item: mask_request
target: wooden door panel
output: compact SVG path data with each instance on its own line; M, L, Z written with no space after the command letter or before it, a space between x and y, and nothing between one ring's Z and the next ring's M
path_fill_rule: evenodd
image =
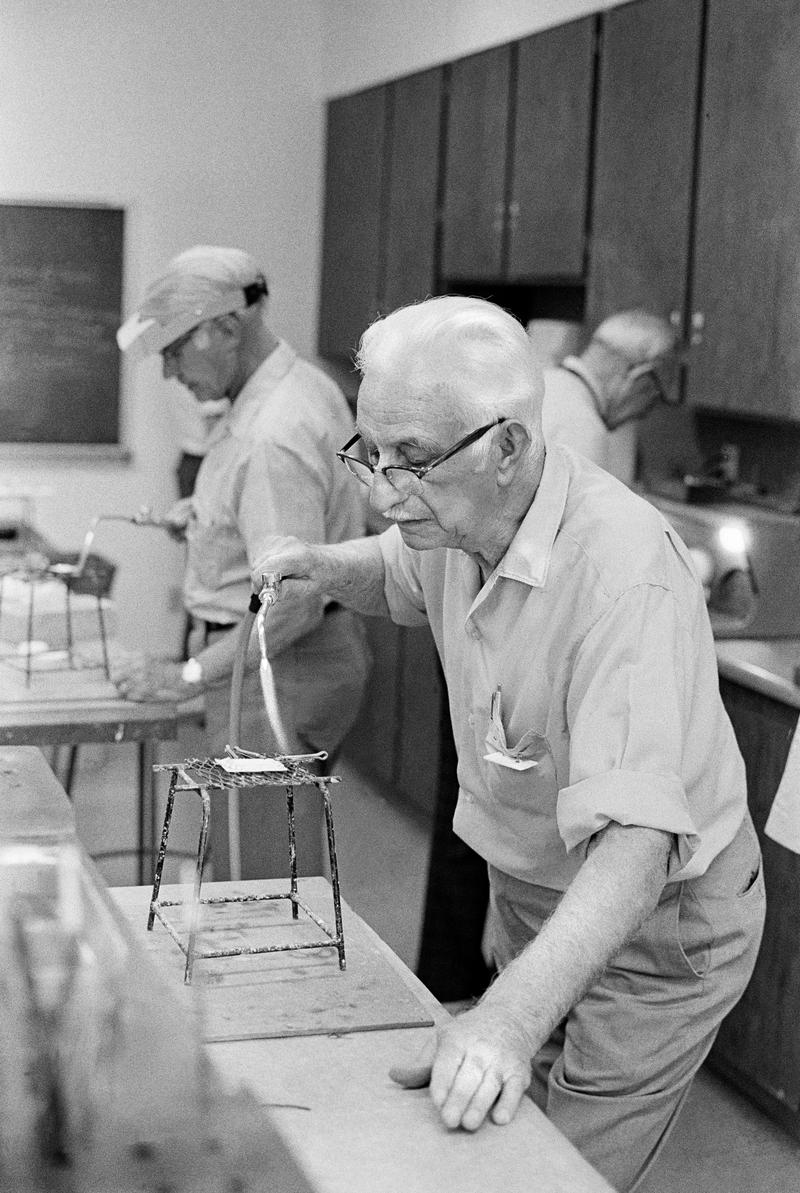
M501 277L504 219L508 111L511 47L507 45L453 62L450 83L448 126L446 144L442 274L444 279L468 279L493 281Z
M756 414L800 417L800 220L797 213L800 190L800 22L796 0L709 0L695 264L692 308L704 318L701 342L692 350L688 398L694 404Z
M767 899L767 913L762 943L754 973L741 1000L723 1022L710 1058L712 1065L722 1071L796 1135L800 1135L800 958L797 947L800 924L800 858L764 835L764 827L782 774L798 715L797 710L725 679L719 685L746 765L749 807L761 843Z
M392 121L385 272L381 308L385 313L411 301L425 298L435 291L435 246L439 173L441 111L443 88L443 70L439 68L399 80L392 85Z
M350 360L362 332L377 312L380 294L383 179L387 89L383 86L331 101L328 110L325 202L318 344L320 355Z
M508 280L581 278L583 273L591 125L594 42L594 18L586 18L535 35L519 43L518 53L512 186L509 229Z
M672 311L684 313L691 216L694 128L699 71L702 0L643 0L603 14L590 244L591 248L586 322L591 328L613 312L639 306L668 317Z

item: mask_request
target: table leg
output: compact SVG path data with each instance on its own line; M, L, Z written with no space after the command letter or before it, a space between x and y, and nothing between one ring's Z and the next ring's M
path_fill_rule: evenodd
M143 885L152 879L153 867L155 828L155 804L154 777L152 768L155 757L155 743L149 739L139 742L138 811L138 840L137 844L138 866L138 884Z

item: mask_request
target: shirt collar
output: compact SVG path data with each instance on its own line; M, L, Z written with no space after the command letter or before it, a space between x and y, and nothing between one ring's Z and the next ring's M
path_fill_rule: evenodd
M533 500L505 555L498 565L496 575L522 582L534 587L544 587L554 543L563 519L569 486L570 474L566 455L558 444L547 448L541 479Z
M604 423L608 426L608 400L596 379L580 358L575 356L566 356L561 363L561 368L573 374L581 380L590 394L598 412Z
M281 339L277 346L261 363L248 379L235 400L227 420L227 426L236 433L241 433L247 429L261 406L265 391L274 388L292 368L297 355L294 349Z

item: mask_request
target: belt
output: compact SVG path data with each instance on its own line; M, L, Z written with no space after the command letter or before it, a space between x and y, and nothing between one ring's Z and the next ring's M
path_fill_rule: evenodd
M227 623L220 623L205 620L201 622L205 630L206 634L230 630L236 626L237 622Z

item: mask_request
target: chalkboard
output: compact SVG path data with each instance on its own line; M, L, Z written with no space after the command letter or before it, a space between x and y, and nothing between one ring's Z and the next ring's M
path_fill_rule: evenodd
M124 211L114 207L0 203L0 444L38 444L114 445L119 442L119 353L114 334L121 321L121 302Z

